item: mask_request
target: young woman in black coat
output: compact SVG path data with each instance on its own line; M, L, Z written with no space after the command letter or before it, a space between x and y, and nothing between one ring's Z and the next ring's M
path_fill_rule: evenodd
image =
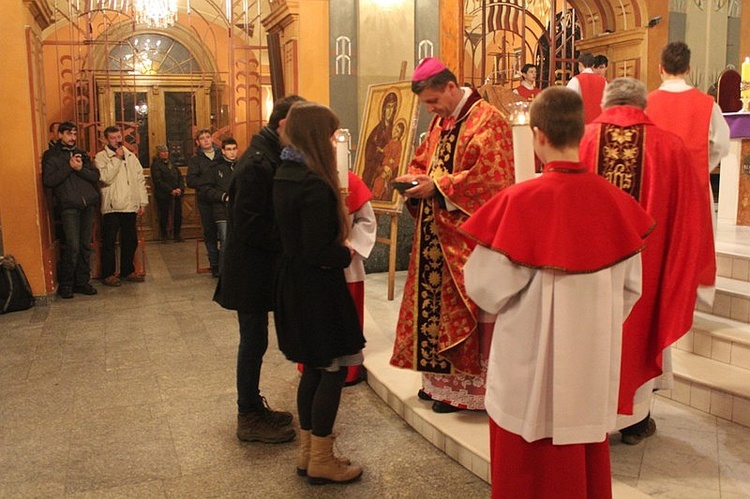
M356 310L345 280L344 271L351 261L351 251L346 242L349 223L346 209L340 192L332 137L339 125L339 120L329 108L312 102L299 102L292 106L287 117L284 136L288 145L282 152L282 162L276 172L273 195L275 213L282 246L282 255L274 314L279 346L287 358L304 365L297 396L301 449L297 465L298 474L307 475L311 483L343 483L359 479L363 468L351 464L348 459L334 457L332 431L348 366L361 363L364 340Z

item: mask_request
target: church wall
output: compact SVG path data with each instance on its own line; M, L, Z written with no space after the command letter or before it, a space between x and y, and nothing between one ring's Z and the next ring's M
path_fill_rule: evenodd
M3 88L6 95L14 97L6 100L2 114L4 134L0 134L0 166L0 225L2 229L2 252L13 254L23 266L35 295L42 296L46 294L45 279L48 273L44 266L45 245L41 237L46 227L41 214L44 203L40 177L39 159L44 149L46 135L39 115L43 110L41 69L38 63L40 56L39 30L24 1L15 0L4 3L3 16L5 21L3 54L5 66L13 69L3 76Z

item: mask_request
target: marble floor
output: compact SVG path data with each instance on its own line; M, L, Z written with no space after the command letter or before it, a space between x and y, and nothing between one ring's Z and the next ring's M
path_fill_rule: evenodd
M195 242L180 244L148 244L146 283L124 283L120 289L98 286L98 296L77 296L72 300L50 299L48 305L0 316L0 497L489 497L490 486L485 482L487 445L486 416L482 413L433 414L416 396L419 375L390 368L386 359L397 312L402 274L397 278L396 301L387 301L385 274L367 276L366 361L372 387L364 383L345 389L337 425L337 449L365 467L362 481L345 486L312 487L294 475L295 445L242 444L234 437L234 367L237 339L235 315L210 302L215 280L205 274L195 274ZM611 439L615 498L655 497L726 498L750 497L750 429L721 420L657 396L652 411L658 425L657 435L632 448ZM261 386L273 407L293 411L297 372L277 351L272 333Z

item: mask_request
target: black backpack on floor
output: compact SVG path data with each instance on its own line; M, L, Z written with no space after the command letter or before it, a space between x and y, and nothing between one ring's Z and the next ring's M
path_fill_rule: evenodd
M0 256L0 314L27 309L33 306L35 300L30 286L23 270L12 255Z

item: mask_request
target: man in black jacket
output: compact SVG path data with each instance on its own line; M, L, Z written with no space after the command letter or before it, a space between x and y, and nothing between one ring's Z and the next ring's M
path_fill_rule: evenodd
M274 174L279 164L282 147L280 138L289 108L293 103L304 99L294 94L278 100L275 104L267 126L252 138L250 146L238 162L228 190L228 229L222 271L213 299L222 306L238 312L240 337L237 362L238 417L237 436L240 440L273 443L287 442L295 437L291 413L271 410L258 390L262 361L268 345L268 312L273 309L273 285L274 273L281 248L274 216L272 194Z
M76 148L77 129L75 124L69 121L60 124L58 128L59 141L44 153L42 161L42 180L45 187L52 189L55 200L60 212L65 241L57 270L58 286L57 294L64 299L74 298L74 292L93 296L98 292L90 283L90 259L93 221L95 210L100 198L97 185L100 174L85 151Z
M214 277L219 277L223 257L227 231L228 209L228 192L232 176L237 162L238 148L236 140L230 137L222 140L221 147L221 154L211 164L209 168L203 171L198 183L199 201L211 205L211 217L216 229L219 246L219 271L213 273Z
M185 189L184 179L178 167L173 164L169 156L169 148L165 145L157 145L157 155L152 161L150 170L158 212L161 238L163 242L167 242L169 225L171 213L171 222L172 235L175 242L182 242L181 232L182 218L182 199Z
M205 171L209 169L211 164L221 153L219 148L213 144L211 131L207 129L199 129L196 135L197 151L189 160L186 179L187 186L196 190L197 203L201 221L204 242L212 274L218 277L219 269L219 260L218 239L216 226L213 222L212 207L211 203L201 201L199 189L199 181Z

